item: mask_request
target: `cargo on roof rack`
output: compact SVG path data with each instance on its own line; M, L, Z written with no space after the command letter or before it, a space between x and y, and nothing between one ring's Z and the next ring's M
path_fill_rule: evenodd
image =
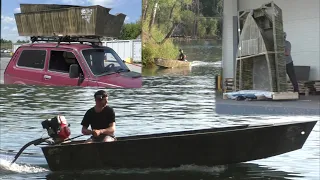
M67 5L51 4L20 4L20 9L21 13L28 13L33 12L46 11L59 9L75 7L80 7L82 6L71 5Z
M121 13L114 15L109 14L110 8L106 8L98 5L92 6L78 6L68 5L46 4L20 4L21 13L15 13L15 18L19 36L53 36L57 35L68 36L97 36L116 37L120 36L120 32L125 20L126 15Z

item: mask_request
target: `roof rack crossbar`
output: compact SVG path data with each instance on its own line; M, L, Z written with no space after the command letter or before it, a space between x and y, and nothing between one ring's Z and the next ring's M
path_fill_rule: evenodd
M52 42L56 42L59 44L57 45L58 47L61 42L67 42L69 43L74 42L78 42L82 44L85 42L93 44L99 43L98 44L102 43L99 36L31 36L30 39L32 43L39 41Z

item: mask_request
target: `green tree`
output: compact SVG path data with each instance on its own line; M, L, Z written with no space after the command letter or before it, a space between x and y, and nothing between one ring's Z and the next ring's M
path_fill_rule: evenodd
M150 15L148 31L151 35L152 30L155 28L159 29L159 30L166 35L163 38L159 43L162 44L166 42L171 36L178 26L181 24L188 27L189 23L189 21L182 17L186 16L193 19L194 15L194 13L190 10L187 7L191 6L192 2L192 0L148 0L148 3L150 3L149 7L153 7L152 8L151 13L146 13Z
M163 18L162 11L157 11L160 9L167 9L161 7L167 7L164 0L150 0L146 1L144 0L143 5L142 32L143 32L142 37L143 46L142 49L142 62L144 67L154 66L154 58L161 58L176 59L178 54L178 48L174 46L173 42L168 38L168 34L170 34L172 27L164 27L167 26L173 25L171 21L164 23L158 23ZM169 14L168 18L174 16ZM174 2L172 1L168 2L170 6L170 2ZM158 27L161 26L161 28Z
M12 43L12 41L10 40L6 40L2 38L1 39L1 43Z
M1 38L0 42L1 40L1 49L11 49L12 47L12 41L10 40L8 40Z
M149 66L153 64L153 60L155 57L173 59L177 58L178 52L178 47L174 46L171 37L174 32L178 32L182 35L190 36L194 35L201 38L208 37L220 37L222 29L221 31L222 26L220 26L222 13L223 6L223 0L143 0L142 25L142 40L143 44L142 53L142 61L144 66Z
M24 40L17 40L16 44L17 43L21 44L25 43L29 43L31 41L27 40L26 41Z
M223 14L223 0L199 0L201 4L201 11L204 17L215 17L220 16L220 18Z
M219 22L219 18L221 19L223 11L223 0L144 0L143 7L143 17L145 21L149 15L149 26L148 30L150 35L153 28L157 28L162 32L166 34L165 38L158 43L162 43L172 36L173 33L176 32L180 35L193 36L201 38L204 37L216 37L220 36L221 27L214 25ZM207 20L208 18L212 18L211 20ZM213 28L208 26L213 25ZM202 18L206 18L205 20Z
M136 23L132 23L124 24L123 28L122 29L121 34L119 38L120 39L126 40L135 39L141 34L142 28L141 21L137 21Z

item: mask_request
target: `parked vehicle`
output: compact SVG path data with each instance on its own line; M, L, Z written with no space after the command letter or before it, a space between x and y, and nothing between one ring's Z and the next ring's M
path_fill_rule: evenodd
M142 85L142 77L140 73L130 71L124 62L112 48L88 44L72 43L55 43L35 43L22 45L16 50L6 68L4 74L4 84L37 85L60 86L102 87L113 88L140 88Z

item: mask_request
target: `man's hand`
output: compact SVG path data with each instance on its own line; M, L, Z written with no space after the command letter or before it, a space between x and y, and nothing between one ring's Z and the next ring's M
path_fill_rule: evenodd
M101 133L101 131L99 130L94 129L92 132L92 134L94 137L98 137Z
M83 126L82 130L82 134L87 135L91 135L92 133L92 131L88 129L86 129L88 128Z
M289 53L286 49L285 52L285 56L289 56Z

